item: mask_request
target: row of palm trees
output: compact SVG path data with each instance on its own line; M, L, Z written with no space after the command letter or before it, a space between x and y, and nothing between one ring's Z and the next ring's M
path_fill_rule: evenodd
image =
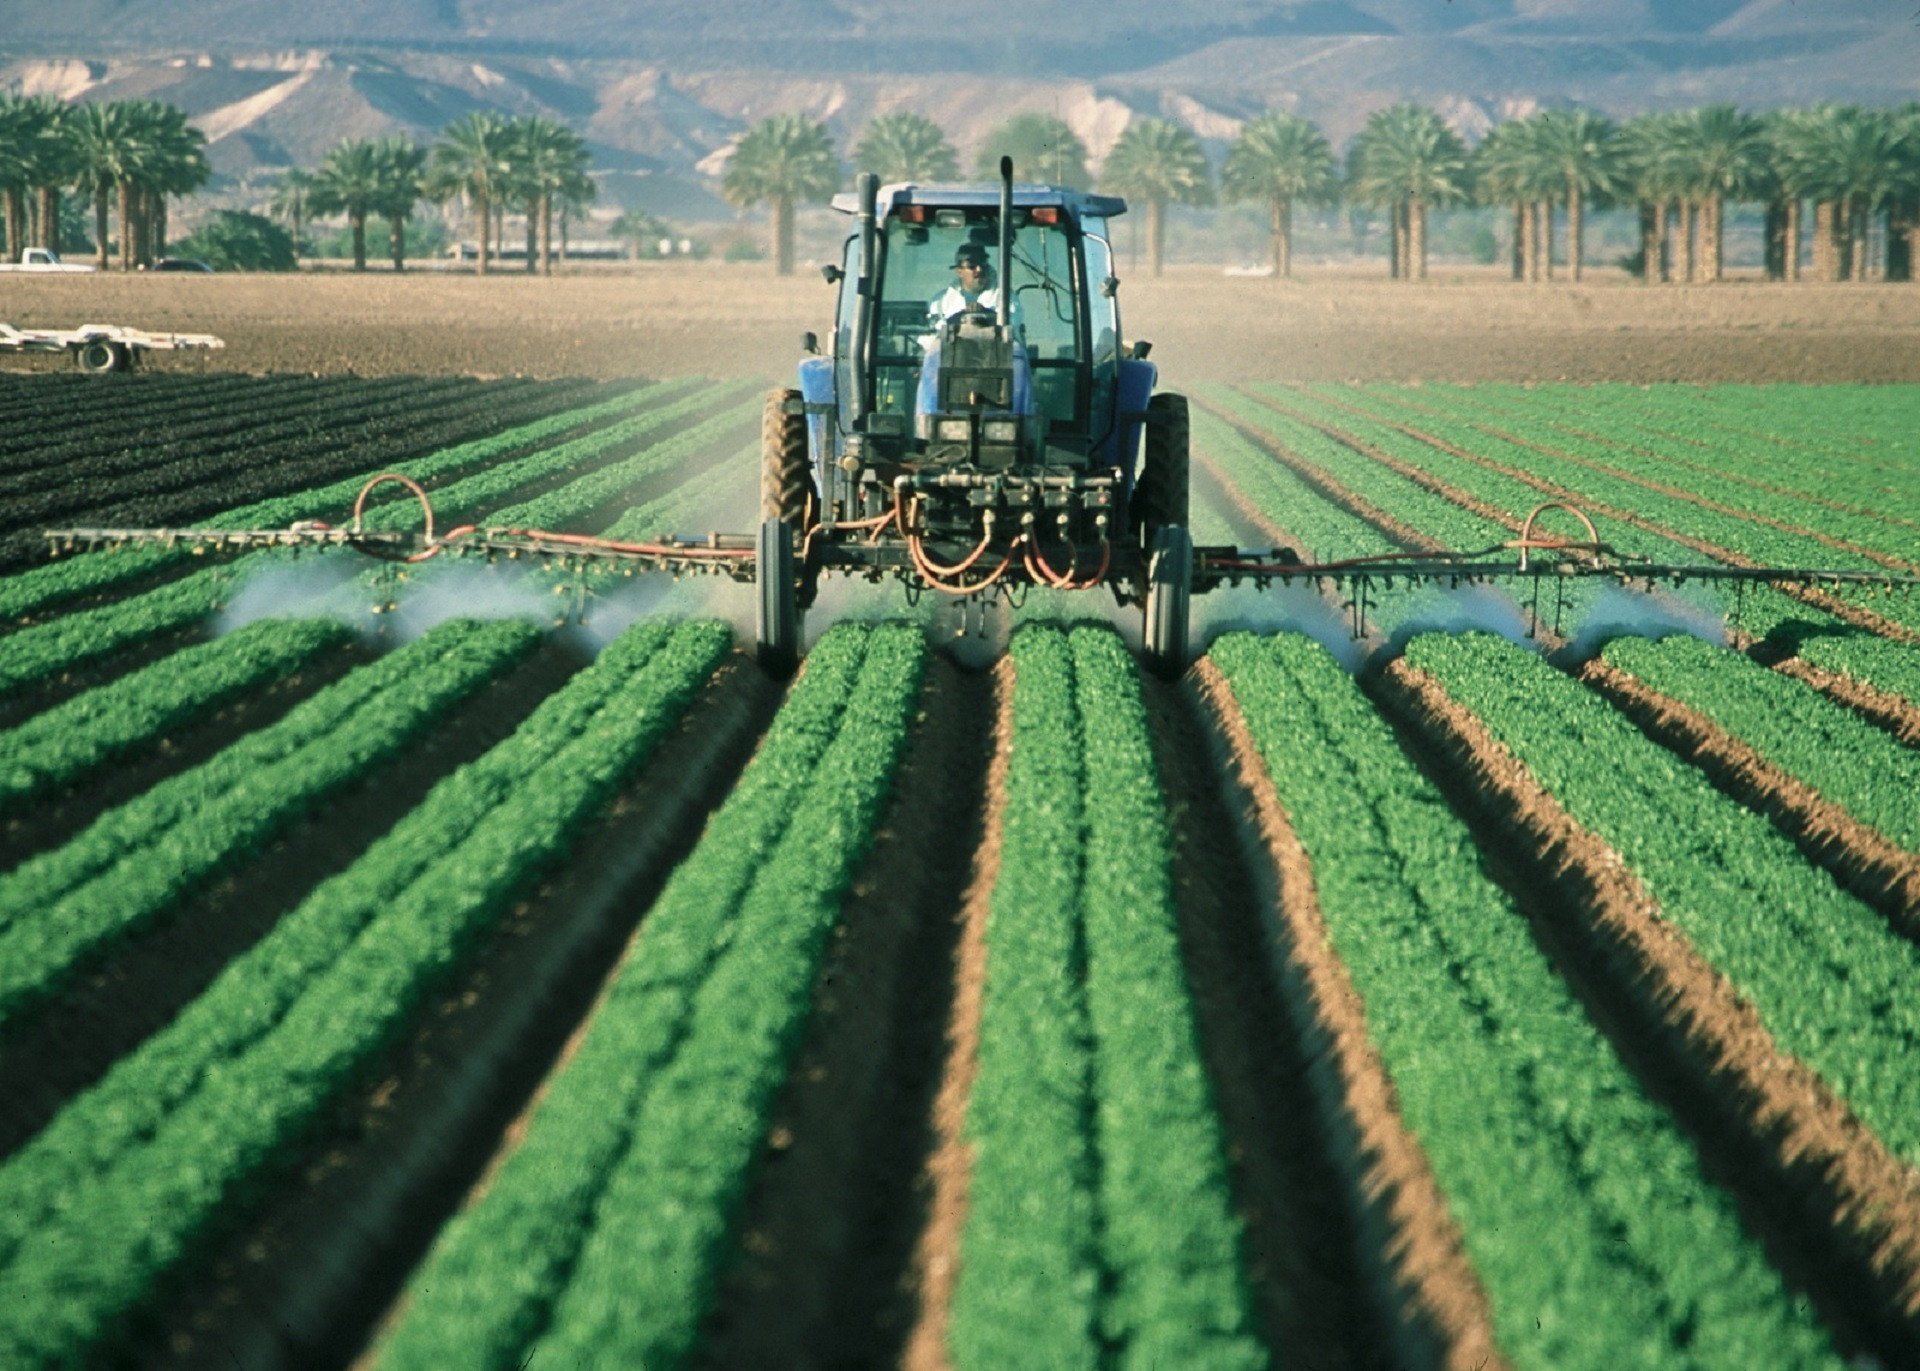
M1550 280L1556 214L1565 215L1567 273L1576 282L1583 273L1585 213L1596 206L1637 205L1641 232L1637 266L1643 282L1713 282L1723 277L1726 205L1733 202L1764 206L1764 263L1770 279L1800 280L1806 206L1812 205L1812 278L1827 281L1868 279L1868 230L1883 221L1887 279L1911 280L1915 252L1920 249L1920 103L1889 110L1833 105L1756 115L1721 103L1690 111L1649 114L1618 124L1585 110L1552 110L1500 125L1471 154L1432 111L1407 104L1373 115L1348 154L1344 193L1349 200L1390 211L1393 226L1393 275L1417 280L1426 274L1425 219L1432 208L1470 202L1507 207L1512 217L1513 278Z
M1638 205L1641 219L1640 270L1645 281L1718 281L1723 274L1725 206L1731 201L1765 205L1767 273L1777 279L1800 280L1805 207L1812 204L1813 278L1865 280L1869 224L1884 218L1888 279L1909 279L1920 244L1920 104L1892 111L1829 105L1757 116L1728 105L1642 116L1620 124L1585 110L1550 110L1500 125L1472 152L1435 112L1402 103L1373 114L1340 163L1322 131L1305 118L1273 111L1247 122L1227 150L1216 185L1205 151L1192 131L1160 118L1133 120L1107 155L1101 185L1145 205L1150 269L1163 270L1165 211L1170 204L1206 205L1216 198L1262 204L1268 212L1274 274L1290 276L1295 207L1348 203L1384 211L1391 222L1390 272L1397 280L1425 278L1429 212L1468 202L1511 211L1512 275L1521 281L1552 278L1556 218L1565 217L1567 274L1582 278L1587 212L1598 207ZM723 190L736 204L772 206L777 269L791 271L793 207L830 197L841 184L840 162L826 127L800 114L763 119L740 140L723 178ZM852 155L855 167L890 180L951 178L960 171L959 155L933 120L903 110L874 118ZM1023 113L996 130L981 150L974 174L989 177L1004 152L1026 176L1082 188L1089 186L1086 145L1058 117Z
M389 254L395 270L404 270L406 222L420 201L466 200L478 225L476 270L487 273L509 205L524 209L527 221L526 269L551 273L555 213L581 210L594 199L596 188L588 173L589 153L581 137L567 126L545 116L507 117L479 110L446 126L434 145L423 149L403 136L345 140L329 151L315 171L293 170L283 175L273 197L272 212L287 218L297 244L307 216L346 216L350 232L354 269L367 268L367 226L370 219L385 220L389 231Z
M72 105L51 98L0 94L0 224L5 230L6 258L16 261L27 246L61 251L61 202L68 193L84 196L92 204L96 264L103 269L109 264L109 208L117 213L120 267L126 271L149 264L163 252L167 234L168 198L187 195L208 181L211 171L204 150L206 139L179 108L147 99Z

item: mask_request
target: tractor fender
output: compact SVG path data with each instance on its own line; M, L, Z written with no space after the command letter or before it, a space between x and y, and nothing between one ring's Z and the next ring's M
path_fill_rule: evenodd
M802 399L807 408L807 425L809 452L819 491L828 491L827 470L836 458L829 440L828 416L835 403L834 359L824 356L806 357L799 363L798 372Z
M1118 364L1117 406L1119 422L1117 447L1112 460L1124 470L1127 498L1131 497L1134 479L1138 468L1141 435L1146 410L1157 382L1157 365L1145 360L1121 359Z

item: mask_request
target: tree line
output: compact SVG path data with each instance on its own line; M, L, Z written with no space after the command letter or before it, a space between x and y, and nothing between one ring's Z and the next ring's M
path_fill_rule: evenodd
M1581 279L1586 215L1598 208L1638 207L1641 246L1629 265L1648 283L1718 281L1723 275L1725 210L1731 202L1763 205L1768 278L1802 280L1802 245L1811 237L1812 280L1867 280L1869 225L1884 224L1886 279L1911 280L1920 241L1920 103L1889 110L1833 105L1753 115L1727 103L1615 122L1586 110L1549 110L1501 124L1471 151L1434 111L1405 102L1374 113L1340 160L1317 125L1299 116L1273 111L1246 122L1227 150L1217 177L1197 136L1180 124L1153 118L1132 121L1107 154L1100 186L1144 205L1150 269L1163 270L1165 210L1172 204L1257 203L1267 209L1274 275L1291 276L1294 212L1300 206L1351 205L1384 212L1390 220L1389 273L1396 279L1425 279L1429 212L1466 203L1503 208L1511 215L1511 274L1516 281L1552 279L1556 221L1565 222L1567 275ZM722 182L734 203L771 206L777 269L791 271L794 205L828 199L841 185L841 165L826 127L799 114L769 116L739 140ZM936 123L910 111L875 117L852 154L855 169L889 180L939 180L958 175L960 157ZM988 136L974 175L992 177L1001 155L1011 155L1023 177L1090 189L1087 147L1061 119L1023 113Z
M297 243L306 216L346 216L355 270L366 269L368 221L383 220L388 228L389 254L395 270L404 270L405 224L419 202L465 200L478 226L476 270L485 275L504 234L504 217L511 206L526 214L526 269L551 273L555 216L580 212L594 200L597 188L589 175L590 156L582 137L566 125L541 115L509 117L478 110L444 127L435 143L423 149L399 134L379 139L349 139L333 147L312 172L296 169L282 176L272 203L273 213L287 217Z
M1144 207L1150 270L1161 273L1168 206L1250 201L1266 208L1275 276L1291 276L1294 211L1301 206L1353 205L1385 213L1391 276L1412 281L1427 275L1429 213L1465 203L1502 208L1510 216L1511 274L1517 281L1553 278L1557 225L1564 224L1566 276L1581 279L1587 216L1597 208L1637 207L1640 247L1629 265L1647 282L1717 281L1723 274L1726 206L1736 202L1763 206L1765 268L1770 279L1802 280L1803 243L1811 242L1811 280L1867 280L1869 227L1881 226L1886 279L1910 281L1920 242L1920 103L1887 110L1833 104L1755 115L1726 103L1615 122L1588 110L1549 110L1498 125L1471 151L1434 111L1405 102L1374 113L1341 158L1311 120L1273 111L1244 123L1216 173L1193 131L1161 118L1134 119L1107 154L1098 183ZM526 268L551 271L555 217L582 212L595 196L585 141L556 119L478 111L447 125L427 148L401 136L342 141L313 169L286 172L277 186L271 211L289 219L296 248L307 217L346 216L355 269L366 268L368 222L385 221L394 267L404 267L406 222L420 201L463 201L479 226L477 271L487 272L510 208L526 213ZM60 249L61 197L74 193L92 204L96 263L108 266L110 216L116 216L120 267L146 266L165 248L168 199L192 193L210 178L204 136L178 108L145 99L73 106L48 97L0 96L0 220L9 259L29 245ZM754 125L736 142L721 182L732 203L770 207L776 270L792 271L795 207L831 198L846 172L827 127L801 114L775 114ZM1023 177L1091 189L1088 148L1064 121L1048 114L1016 114L986 138L972 172L989 178L1007 154ZM953 180L962 174L959 153L932 119L898 110L872 119L852 153L854 169L890 180ZM637 211L615 229L637 239L659 232L659 222Z
M120 267L127 270L148 265L165 250L169 198L187 195L208 181L211 171L204 150L206 139L179 108L146 99L73 106L52 98L0 95L0 226L5 230L6 258L17 261L24 247L36 246L61 251L61 201L67 193L85 197L92 205L96 265L108 267L110 208L117 216Z

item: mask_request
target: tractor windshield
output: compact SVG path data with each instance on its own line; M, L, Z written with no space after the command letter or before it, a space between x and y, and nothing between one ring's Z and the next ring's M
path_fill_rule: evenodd
M993 309L998 303L997 211L929 210L925 224L891 219L886 226L876 324L874 406L877 413L911 416L922 364L942 318L975 303ZM1088 398L1085 379L1089 345L1081 308L1085 288L1076 249L1078 234L1066 223L1031 223L1026 211L1016 211L1017 227L1013 238L1010 305L1011 321L1031 367L1034 410L1047 417L1050 434L1085 433ZM988 270L959 272L954 263L984 256Z

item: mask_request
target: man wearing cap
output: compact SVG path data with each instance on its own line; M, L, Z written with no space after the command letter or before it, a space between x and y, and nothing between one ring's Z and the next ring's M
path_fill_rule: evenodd
M955 282L929 303L929 318L937 325L956 314L975 308L997 312L999 296L994 270L990 263L988 249L979 243L963 242L957 247L951 267L957 277ZM1010 303L1009 318L1017 337L1020 331L1018 304L1016 299Z
M957 280L929 303L928 313L935 330L921 339L925 355L916 391L915 406L917 429L922 437L928 436L928 417L936 407L941 354L940 329L949 319L971 310L997 311L1000 298L995 274L985 245L964 241L957 248L951 265ZM1017 296L1009 302L1008 318L1013 350L1013 413L1031 413L1031 380Z

